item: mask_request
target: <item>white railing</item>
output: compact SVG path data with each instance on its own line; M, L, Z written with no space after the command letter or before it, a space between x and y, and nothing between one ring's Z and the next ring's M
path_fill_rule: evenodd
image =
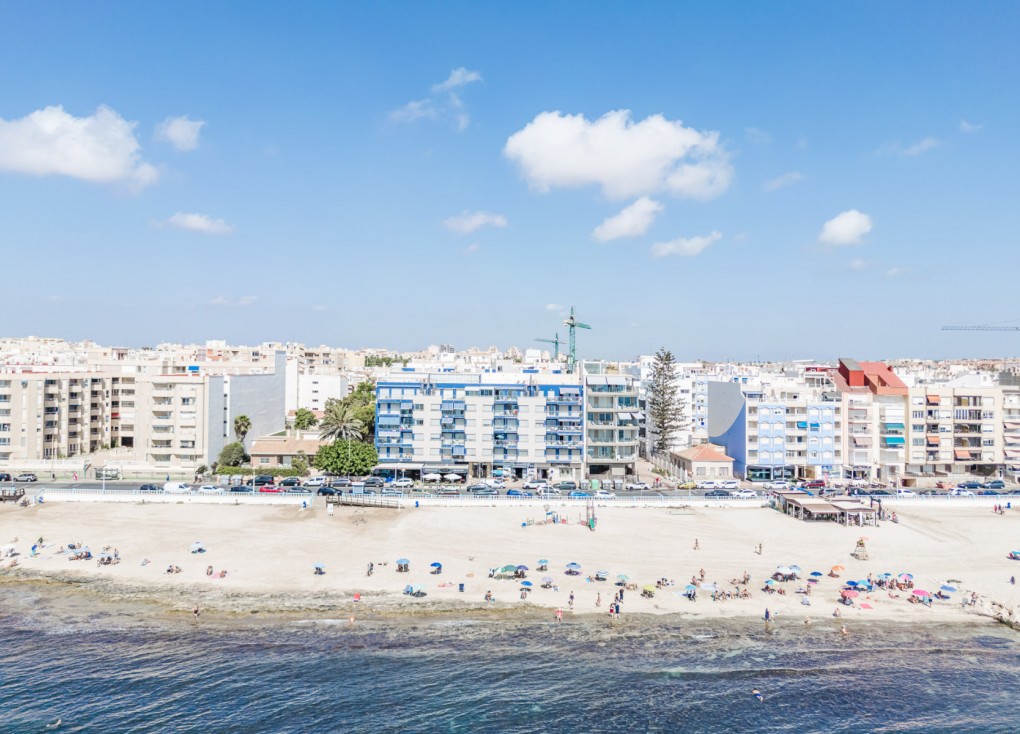
M311 506L315 501L317 495L311 494L266 493L242 493L202 494L198 493L178 494L162 492L143 492L135 490L128 490L81 488L40 488L31 495L36 503L59 502L105 502L128 503L183 504L235 504L258 505L298 505Z

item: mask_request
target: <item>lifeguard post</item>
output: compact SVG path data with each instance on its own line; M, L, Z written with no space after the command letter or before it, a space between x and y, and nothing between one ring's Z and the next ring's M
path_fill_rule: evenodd
M865 538L862 537L858 539L854 552L850 555L858 560L868 560L868 553L865 544Z

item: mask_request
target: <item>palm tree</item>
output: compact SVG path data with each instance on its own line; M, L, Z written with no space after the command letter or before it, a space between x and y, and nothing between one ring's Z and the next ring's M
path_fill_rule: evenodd
M360 440L364 435L365 427L361 420L356 418L354 409L345 401L329 400L325 407L323 417L319 423L320 431L320 438L324 440Z
M233 426L236 436L239 441L243 441L246 435L252 429L252 423L250 418L245 415L240 415L235 418Z

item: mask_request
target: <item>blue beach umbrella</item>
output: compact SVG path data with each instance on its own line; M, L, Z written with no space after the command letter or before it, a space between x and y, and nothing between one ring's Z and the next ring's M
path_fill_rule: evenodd
M955 587L948 585L943 585L940 587L942 591L949 592L955 592L957 591L956 587Z
M551 584L555 581L554 580L551 576L546 576L542 578L543 583Z
M442 564L438 562L434 562L429 566L432 568L441 568Z
M405 558L400 558L402 559L397 559L396 563L399 565L409 565L409 560Z
M526 571L530 568L524 565L517 565L516 570L522 571Z
M769 579L765 581L765 585L768 586L775 586L776 582L773 579Z
M847 581L844 586L856 588L859 584L859 582L855 581Z
M325 564L321 563L315 563L313 567L316 569L320 569L320 570L325 568Z
M580 570L581 568L580 564L579 564L575 562L571 562L566 565L566 568L572 570Z
M691 584L687 584L684 588L685 591L693 591L698 590L696 586Z
M521 581L521 586L526 587L530 587L533 585L531 581L523 581L522 583Z
M539 565L546 565L550 562L546 559L539 559L538 562Z
M815 577L820 577L824 575L820 572L816 571L810 573L810 576Z
M880 573L879 578L885 579L892 578L892 574L888 572L885 572L881 574Z
M789 567L794 573L799 575L801 573L801 569L798 565L793 565Z

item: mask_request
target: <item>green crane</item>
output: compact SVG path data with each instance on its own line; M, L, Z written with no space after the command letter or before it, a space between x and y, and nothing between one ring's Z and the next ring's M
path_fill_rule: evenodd
M549 343L554 345L554 361L559 361L559 349L562 342L559 338L557 332L554 339L535 338L535 341Z
M572 370L576 362L576 329L581 328L591 330L591 326L580 322L575 318L573 305L570 310L570 317L563 322L569 329L569 343L568 368Z

